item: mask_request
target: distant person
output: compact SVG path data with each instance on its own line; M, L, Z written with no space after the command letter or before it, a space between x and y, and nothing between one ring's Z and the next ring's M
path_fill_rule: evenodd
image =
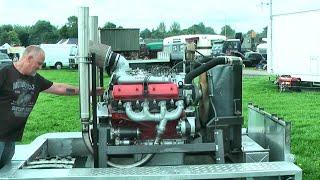
M13 62L19 61L18 60L18 58L15 53L13 56L13 60L12 58Z
M267 61L265 60L261 60L256 66L255 68L259 70L266 70L267 68Z
M45 53L40 47L34 46L28 46L25 50L19 61L11 63L2 64L0 67L0 138L0 168L11 161L15 151L15 142L21 141L26 123L29 116L37 100L39 93L43 91L49 93L59 95L79 95L79 88L65 84L52 82L46 79L36 72L41 68L45 58ZM101 95L105 89L102 88L97 88L97 95Z

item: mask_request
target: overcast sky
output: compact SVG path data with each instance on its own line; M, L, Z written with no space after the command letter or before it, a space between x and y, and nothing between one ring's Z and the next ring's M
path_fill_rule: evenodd
M269 0L175 0L0 0L0 25L6 24L33 25L39 20L44 20L49 21L53 25L60 27L67 22L67 18L74 15L78 16L78 7L83 6L89 7L89 12L90 16L98 16L99 26L103 26L107 21L112 22L118 26L120 25L126 28L140 28L140 30L147 28L151 30L152 28L156 29L160 22L165 22L168 31L171 24L175 21L180 23L182 29L187 28L195 24L203 22L205 26L214 28L217 33L220 33L221 29L225 24L229 25L238 32L246 32L251 29L260 32L268 25L268 21L270 9ZM272 3L273 14L285 13L308 10L320 9L320 0L273 0Z

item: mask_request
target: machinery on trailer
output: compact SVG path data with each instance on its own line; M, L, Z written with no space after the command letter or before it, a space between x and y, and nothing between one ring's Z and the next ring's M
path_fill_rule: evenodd
M172 67L156 66L149 70L134 69L130 68L128 61L122 56L112 51L110 46L98 43L86 41L85 34L86 20L79 18L79 57L87 60L79 60L80 84L80 111L82 127L82 133L55 133L43 135L30 144L18 146L13 161L0 170L1 175L0 179L85 179L89 178L102 179L151 179L256 179L302 179L302 170L293 163L294 157L290 152L290 124L273 114L266 113L262 108L248 104L248 129L241 129L244 121L242 114L242 62L240 58L227 56L202 59L197 64L192 63L181 71ZM100 70L100 85L104 86L103 80L104 72L111 76L105 95L97 100L95 88L97 84L96 67ZM89 85L88 81L89 63L92 68L92 111L89 107ZM194 83L194 79L202 73L206 73L207 81L201 80L200 86ZM80 8L80 17L85 17L89 8ZM84 56L87 52L91 54L90 58Z

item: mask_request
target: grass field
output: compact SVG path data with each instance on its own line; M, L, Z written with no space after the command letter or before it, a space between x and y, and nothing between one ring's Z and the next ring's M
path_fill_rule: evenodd
M320 96L319 92L313 91L308 91L285 93L279 93L276 86L269 80L269 76L248 76L243 78L243 115L247 120L247 106L248 102L264 107L267 112L276 114L280 117L284 117L284 119L292 122L291 151L296 157L296 164L300 166L303 170L303 179L313 180L320 179L320 113L319 109L320 105ZM67 132L80 131L79 96L74 96L70 97L66 96L58 96L42 93L39 97L38 101L31 114L28 121L23 139L21 143L29 143L34 140L37 136L50 132ZM47 70L45 69L38 72L51 81L67 83L73 85L78 85L78 71L66 69L62 70Z

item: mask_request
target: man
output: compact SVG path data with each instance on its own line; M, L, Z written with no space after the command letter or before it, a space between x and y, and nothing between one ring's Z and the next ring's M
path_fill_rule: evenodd
M49 93L59 95L79 95L79 88L65 84L52 82L46 79L37 73L37 70L41 69L45 59L45 53L39 46L28 46L25 50L19 61L12 63L8 63L0 65L0 168L9 162L10 162L14 154L15 146L15 141L21 141L27 119L33 108L37 100L39 93L43 91ZM103 93L103 88L97 88L97 94L100 95Z

